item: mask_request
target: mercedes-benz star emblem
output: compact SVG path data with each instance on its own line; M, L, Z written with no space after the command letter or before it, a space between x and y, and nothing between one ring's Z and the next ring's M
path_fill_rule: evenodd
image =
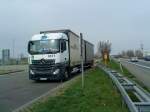
M45 64L45 60L43 59L41 59L41 64Z

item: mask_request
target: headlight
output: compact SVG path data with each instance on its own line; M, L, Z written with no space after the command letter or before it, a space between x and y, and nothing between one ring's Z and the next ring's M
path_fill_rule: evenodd
M54 69L56 70L52 73L55 75L59 73L60 71L60 69Z
M33 70L30 70L30 74L34 75L34 74Z

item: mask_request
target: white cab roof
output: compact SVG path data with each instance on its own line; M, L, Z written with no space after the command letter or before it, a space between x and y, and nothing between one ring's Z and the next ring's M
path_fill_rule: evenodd
M47 33L45 34L37 34L33 36L32 37L31 39L32 41L37 40L41 40L42 36L47 36L47 39L64 39L68 40L67 35L63 33Z

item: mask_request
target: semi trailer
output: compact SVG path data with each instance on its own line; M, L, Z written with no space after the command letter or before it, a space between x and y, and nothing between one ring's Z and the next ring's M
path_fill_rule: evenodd
M32 37L28 43L29 63L29 79L34 80L66 80L71 76L71 72L75 70L80 70L81 66L81 45L82 47L82 54L83 58L84 66L89 66L90 68L93 64L94 56L94 45L89 42L85 40L80 41L80 36L68 29L64 29L64 30L41 31L40 33L33 36Z

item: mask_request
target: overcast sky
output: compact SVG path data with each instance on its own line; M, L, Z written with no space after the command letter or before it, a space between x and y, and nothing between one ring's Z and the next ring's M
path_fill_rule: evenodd
M85 39L91 42L96 46L99 40L110 40L112 43L112 54L117 53L123 50L130 49L136 49L140 48L140 43L144 43L144 49L150 50L150 0L5 0L1 0L0 7L0 48L12 48L13 44L12 44L14 39L15 43L15 48L16 56L21 53L27 54L27 43L31 36L37 33L41 30L60 29L64 28L68 28L72 30L77 33L82 32Z

